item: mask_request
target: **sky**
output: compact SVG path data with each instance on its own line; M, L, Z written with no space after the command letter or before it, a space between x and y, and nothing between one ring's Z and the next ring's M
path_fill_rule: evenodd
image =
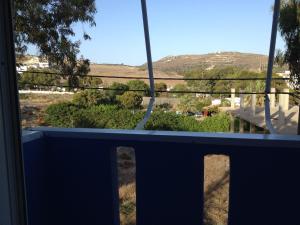
M234 51L252 53L268 54L272 20L272 10L273 0L147 0L150 34L153 62L165 56L187 54L202 54L223 51ZM97 14L95 15L96 27L90 27L86 24L77 24L73 27L76 33L76 39L80 39L84 31L88 33L93 39L89 41L82 41L81 50L81 54L85 57L96 63L105 63L135 65L140 65L146 62L146 56L140 0L96 0ZM279 36L277 43L277 48L284 49L284 43Z

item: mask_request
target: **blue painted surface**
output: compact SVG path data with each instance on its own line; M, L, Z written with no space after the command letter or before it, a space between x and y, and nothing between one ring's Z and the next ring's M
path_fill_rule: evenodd
M25 169L25 176L27 197L28 213L29 225L48 224L48 213L52 210L48 208L48 196L47 177L46 150L46 146L43 138L38 138L29 141L23 142L23 154Z
M178 224L201 225L203 220L203 178L204 180L203 156L201 149L194 145L170 143L159 143L151 142L146 145L139 145L135 146L136 152L136 176L137 208L137 224L148 225Z
M30 225L82 225L91 224L104 225L117 224L117 213L116 193L117 187L113 186L114 178L112 169L115 168L113 160L114 154L110 146L98 140L87 140L78 138L74 139L56 138L46 138L40 139L25 143L24 147L26 178L28 194L28 204Z
M300 197L300 183L299 179L300 167L300 139L296 136L262 135L241 135L138 131L123 131L80 129L53 129L43 128L39 130L42 134L34 132L23 139L29 216L30 225L84 225L88 224L103 225L118 224L118 195L115 150L117 146L129 146L134 148L136 152L137 220L138 225L180 225L184 224L195 225L203 225L203 159L206 154L227 154L230 158L230 190L229 225L266 225L299 224L298 216Z

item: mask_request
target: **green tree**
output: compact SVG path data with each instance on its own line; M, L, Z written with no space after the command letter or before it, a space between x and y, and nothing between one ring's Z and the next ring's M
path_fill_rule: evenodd
M286 64L285 60L285 56L283 51L279 49L277 49L275 55L275 59L274 61L276 65L280 67L284 66L285 62Z
M129 109L139 109L141 106L143 100L142 96L138 93L134 92L126 92L122 95L117 97L120 103L124 108Z
M97 88L103 83L102 79L97 77L86 76L81 79L80 80L80 86L83 87L93 88Z
M59 86L61 77L55 74L47 74L50 72L54 72L52 71L46 70L42 70L38 71L41 73L35 73L31 70L30 70L18 75L18 85L20 89L44 89L49 90L56 86Z
M117 95L122 95L127 91L129 90L129 86L125 84L116 82L113 83L113 84L108 87L112 90L109 90L109 93L112 98L116 98Z
M286 48L284 56L285 61L288 65L291 73L291 82L294 84L295 88L300 89L300 0L284 0L281 6L279 21L279 29L284 40L285 40Z
M180 98L180 102L178 105L179 110L183 112L184 113L191 112L195 113L196 112L201 112L203 108L203 107L210 106L211 104L211 100L207 98L203 99L198 98L194 96L189 95L185 95Z
M108 92L96 90L84 90L84 91L77 93L73 96L73 103L76 105L84 107L90 107L96 105L105 104L109 104L111 103L111 99L107 93Z
M78 77L86 75L89 71L89 60L81 58L78 62L77 56L79 52L80 41L74 39L75 33L73 29L75 23L86 23L91 26L95 26L94 16L96 12L95 0L60 0L15 0L15 43L17 56L22 57L27 51L28 45L32 44L39 50L40 56L46 58L52 66L57 68L61 72L68 75L68 82L71 87L77 87L79 83ZM90 36L84 32L82 37L86 40L90 39Z
M163 93L168 90L167 89L167 84L160 82L162 83L155 83L155 90L158 91L159 91L158 93L157 91L157 96L160 96L167 93ZM161 90L162 92L160 92Z
M178 93L173 93L173 96L181 96L185 95L184 93L179 93L181 92L187 91L189 90L187 86L188 85L182 84L176 84L172 89L171 91L178 92L180 92Z
M141 94L139 95L150 96L150 89L149 85L144 82L145 81L137 80L132 80L128 82L127 85L129 88L129 90L142 90L139 93Z

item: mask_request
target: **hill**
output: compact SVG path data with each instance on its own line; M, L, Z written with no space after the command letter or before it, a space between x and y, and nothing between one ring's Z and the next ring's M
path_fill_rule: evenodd
M91 71L90 72L91 75L103 75L113 77L117 76L132 77L143 77L147 78L143 81L148 82L148 73L146 69L144 68L132 66L117 64L91 64L90 67ZM182 76L177 74L176 72L165 72L155 69L154 72L154 77L171 78L182 78ZM110 84L114 82L116 82L125 83L129 81L128 79L120 78L102 78L103 82L106 84ZM183 81L174 81L160 80L156 83L162 82L166 83L169 86L173 86L179 83L186 83Z
M230 66L252 71L260 71L266 68L268 56L264 55L247 53L231 52L222 52L218 53L213 53L201 55L188 55L170 56L166 57L154 62L154 68L161 71L168 72L175 72L180 73L188 70L201 69L206 69L221 68ZM145 67L145 65L142 66Z

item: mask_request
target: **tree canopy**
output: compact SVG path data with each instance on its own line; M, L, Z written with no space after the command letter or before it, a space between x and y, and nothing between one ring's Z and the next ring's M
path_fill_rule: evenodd
M284 61L288 64L291 75L291 80L295 87L295 88L299 89L300 83L300 0L284 0L281 6L279 21L279 29L284 40L285 40L286 48L284 56Z
M52 66L55 66L63 73L71 75L69 81L69 86L76 86L79 82L77 76L81 76L86 75L89 71L89 60L82 58L78 61L77 56L79 54L80 40L74 40L75 33L73 29L75 23L89 24L91 26L95 26L94 16L96 12L95 0L15 0L15 36L16 54L20 57L25 54L28 48L28 45L34 45L38 49L40 56L46 58ZM91 38L89 35L83 31L83 39L87 40Z

